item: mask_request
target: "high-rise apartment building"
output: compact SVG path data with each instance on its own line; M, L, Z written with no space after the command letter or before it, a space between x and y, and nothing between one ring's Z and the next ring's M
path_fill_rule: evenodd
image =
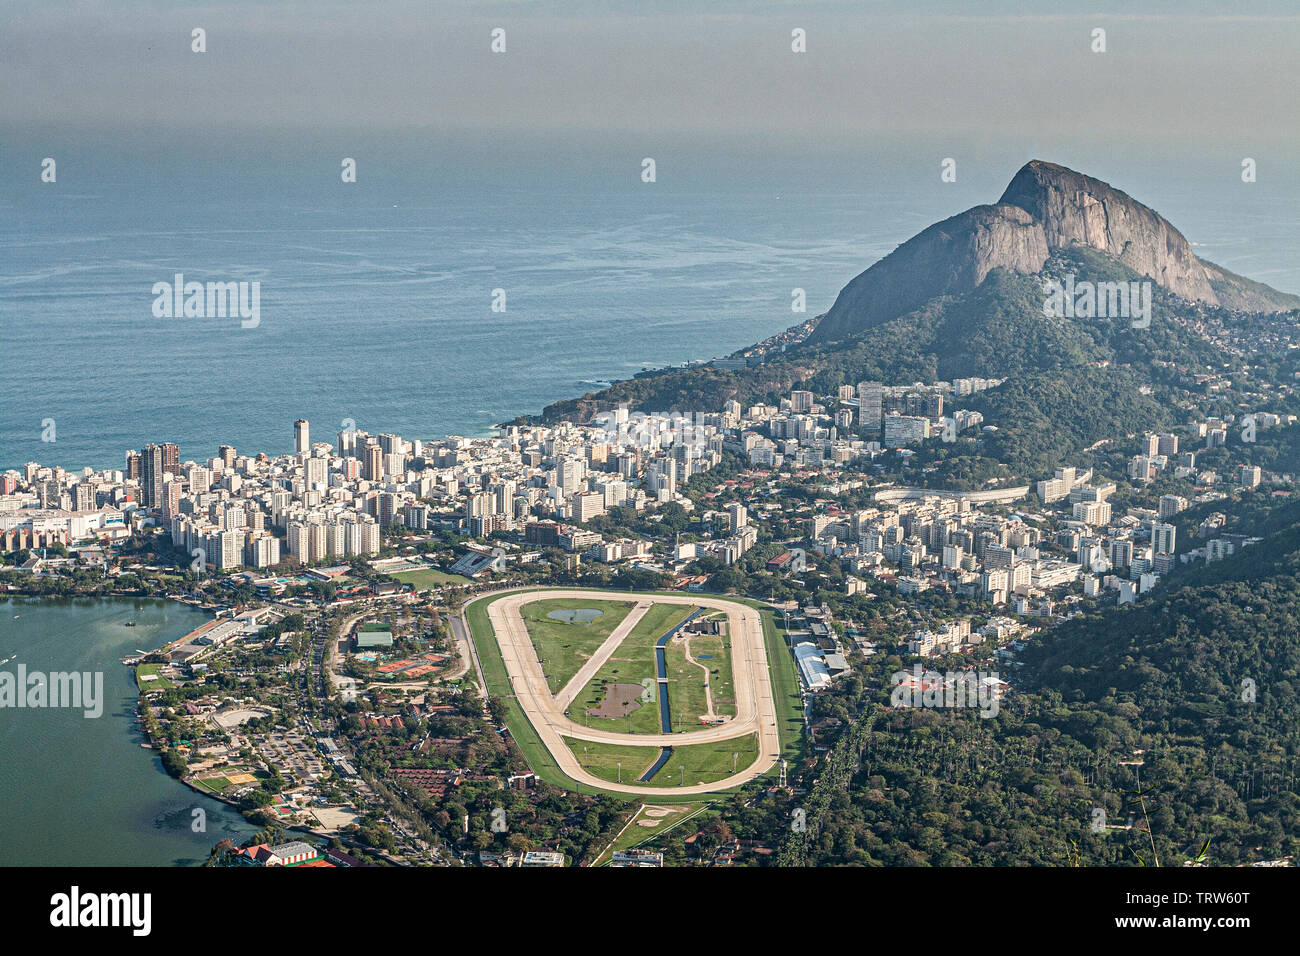
M94 484L87 481L76 483L73 489L73 510L78 512L94 510L96 499L96 489Z
M339 457L356 457L359 442L366 434L353 428L347 428L340 431L337 436L337 444Z
M180 475L179 448L175 443L169 442L161 443L162 457L162 467L164 472L173 475Z
M380 481L383 477L383 452L379 443L366 445L363 452L363 466L362 477L368 481Z
M1172 554L1175 549L1176 528L1173 524L1157 523L1152 526L1152 539L1153 551L1157 554Z
M1158 514L1161 519L1166 519L1174 516L1189 507L1189 500L1178 495L1166 494L1159 499Z
M812 409L814 396L811 391L803 390L792 390L790 398L790 404L791 412L797 414L808 414Z
M162 502L164 469L163 468L163 450L161 446L152 443L147 445L141 454L141 466L140 481L142 504L148 508L161 508Z
M310 457L304 460L304 477L308 487L315 490L325 489L328 481L328 458Z
M164 520L170 522L173 517L180 513L180 504L182 497L182 482L178 479L174 478L164 483L160 505Z

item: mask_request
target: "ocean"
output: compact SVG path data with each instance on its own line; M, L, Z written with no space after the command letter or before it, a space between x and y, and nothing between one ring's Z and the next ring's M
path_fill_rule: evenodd
M226 442L246 453L291 451L293 420L308 418L314 439L331 441L349 419L359 429L418 438L488 434L493 425L649 368L720 357L826 310L847 281L926 225L996 197L1028 155L984 156L954 183L940 183L937 168L900 155L755 159L756 152L658 151L655 183L641 182L641 158L652 150L558 142L519 146L401 139L392 143L239 139L217 148L180 137L97 138L63 133L11 146L8 158L29 173L0 195L0 469L35 461L69 467L122 467L124 450L163 440L179 443L182 460L207 458ZM1172 179L1159 163L1084 162L1048 155L1114 183L1167 216L1208 259L1287 291L1300 292L1300 190L1294 180L1242 184L1232 168L1191 167ZM154 317L154 285L179 273L188 281L259 282L260 322L254 329L231 317ZM39 182L40 159L57 156L57 183ZM357 182L341 182L342 157L357 159ZM792 289L806 290L807 313L792 313ZM492 311L494 290L504 290L504 311Z

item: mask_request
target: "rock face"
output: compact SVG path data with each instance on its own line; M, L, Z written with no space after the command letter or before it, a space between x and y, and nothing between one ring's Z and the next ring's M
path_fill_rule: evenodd
M980 285L991 270L1000 267L1019 273L1038 273L1049 254L1042 227L1022 208L1004 204L979 206L924 229L849 283L815 331L812 340L837 340L915 309L936 296L964 293Z
M1017 173L996 205L979 206L927 228L849 282L808 340L812 343L840 341L917 308L935 297L972 291L997 267L1028 275L1038 273L1051 252L1082 244L1100 251L1184 299L1248 311L1281 311L1300 307L1300 298L1243 278L1196 257L1184 236L1156 212L1107 184L1056 164L1034 159Z
M1055 164L1034 160L1022 168L1009 184L1000 201L1023 208L1041 223L1050 249L1061 249L1080 243L1106 253L1172 292L1190 300L1219 304L1202 264L1182 234L1151 209L1109 185Z

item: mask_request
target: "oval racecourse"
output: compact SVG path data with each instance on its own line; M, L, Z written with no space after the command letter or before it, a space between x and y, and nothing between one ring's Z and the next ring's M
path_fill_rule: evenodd
M574 782L596 790L643 796L690 796L733 789L769 771L780 758L782 746L762 617L757 609L726 598L703 594L629 593L581 589L541 589L484 596L466 606L463 617L485 666L498 655L505 674L489 691L500 696L512 696L560 772ZM725 622L725 637L677 635L687 620L697 617ZM680 677L666 677L660 658L670 637L682 643ZM708 665L691 656L690 641L709 642ZM601 615L557 614L551 608L573 611L589 607L602 609ZM675 732L663 732L671 690Z

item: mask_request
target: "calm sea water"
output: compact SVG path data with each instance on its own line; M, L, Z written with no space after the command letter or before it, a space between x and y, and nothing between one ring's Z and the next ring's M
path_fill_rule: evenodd
M132 671L119 660L136 649L151 650L204 622L206 614L173 602L117 599L31 600L0 599L0 655L0 669L16 675L20 662L31 672L103 672L104 704L102 716L88 720L79 709L0 709L0 865L201 865L213 845L227 837L238 843L255 830L228 806L197 794L166 774L156 753L140 746L144 739L133 720L136 695ZM193 832L194 808L203 809L207 832Z
M363 429L427 438L485 434L492 425L649 368L721 356L825 310L846 281L929 223L996 198L1026 156L993 156L962 166L958 183L940 184L937 165L868 156L818 157L816 150L760 165L764 144L709 159L659 150L656 183L640 182L640 159L651 150L477 144L458 150L439 142L386 146L354 141L274 145L236 139L204 151L180 136L155 140L40 139L9 152L31 172L0 195L0 316L5 354L0 369L0 468L32 460L67 466L121 467L122 451L153 441L178 441L183 458L205 458L224 442L250 453L291 450L293 419L307 417L315 440L332 440L347 418ZM1300 293L1300 188L1275 176L1245 187L1225 158L1202 170L1053 154L1049 156L1110 180L1171 218L1209 259L1288 291ZM235 318L154 318L152 286L179 272L189 280L260 281L260 326L243 330ZM58 184L38 183L39 158L58 155ZM358 159L357 183L340 182L340 155ZM793 288L806 289L807 314L790 311ZM491 311L493 289L505 290L505 313Z

